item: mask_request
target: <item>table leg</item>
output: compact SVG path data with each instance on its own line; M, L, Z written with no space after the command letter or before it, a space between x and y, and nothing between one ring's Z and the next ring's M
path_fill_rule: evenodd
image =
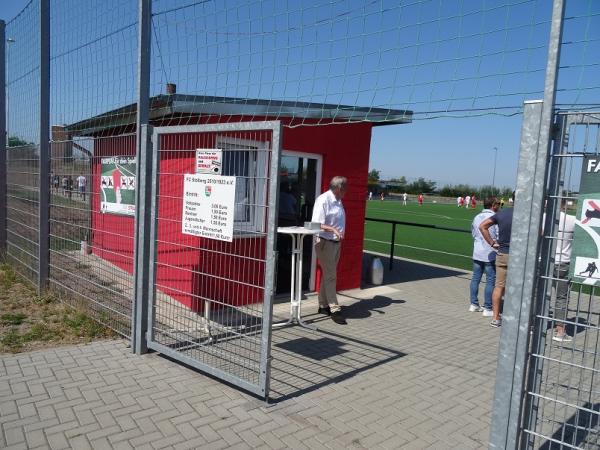
M204 330L208 335L207 339L206 339L205 343L213 343L217 340L212 336L210 321L211 323L211 312L212 302L208 300L205 300L204 305L203 317L204 319Z
M272 327L275 328L290 325L295 322L295 310L294 306L295 300L295 282L296 278L295 274L296 262L296 244L297 240L295 235L290 234L292 241L291 269L291 273L290 304L290 315L288 321L272 324Z
M296 299L297 301L296 314L295 318L298 324L303 327L309 329L316 331L317 327L313 325L310 325L302 321L301 314L302 285L302 279L303 275L302 271L303 267L303 242L305 235L298 236L298 251L297 255L298 259L298 270L296 275L297 279L296 286L297 286Z

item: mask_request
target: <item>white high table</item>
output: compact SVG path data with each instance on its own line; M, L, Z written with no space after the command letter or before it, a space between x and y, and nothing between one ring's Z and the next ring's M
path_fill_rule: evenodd
M294 226L288 227L278 227L278 233L282 234L286 234L290 236L292 240L291 278L290 317L286 322L276 323L271 326L278 327L296 324L309 329L316 330L317 328L302 321L301 314L302 282L303 250L303 244L304 238L308 235L312 236L319 233L321 230L309 229L304 227Z

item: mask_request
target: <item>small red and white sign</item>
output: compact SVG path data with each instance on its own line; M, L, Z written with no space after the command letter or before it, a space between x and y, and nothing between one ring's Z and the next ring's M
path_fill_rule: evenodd
M218 149L196 149L196 163L195 174L204 174L221 175L222 161L222 150Z

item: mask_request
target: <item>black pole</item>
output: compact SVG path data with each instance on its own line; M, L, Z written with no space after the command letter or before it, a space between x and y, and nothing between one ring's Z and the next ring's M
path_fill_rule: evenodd
M391 271L393 267L394 252L395 240L396 227L396 223L392 223L392 233L391 242L390 253L389 270Z

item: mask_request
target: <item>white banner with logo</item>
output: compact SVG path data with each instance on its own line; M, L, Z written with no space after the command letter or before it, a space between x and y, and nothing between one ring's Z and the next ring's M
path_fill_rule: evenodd
M217 176L205 174L186 174L184 180L182 222L182 233L212 239L231 242L233 238L236 182L236 176Z

